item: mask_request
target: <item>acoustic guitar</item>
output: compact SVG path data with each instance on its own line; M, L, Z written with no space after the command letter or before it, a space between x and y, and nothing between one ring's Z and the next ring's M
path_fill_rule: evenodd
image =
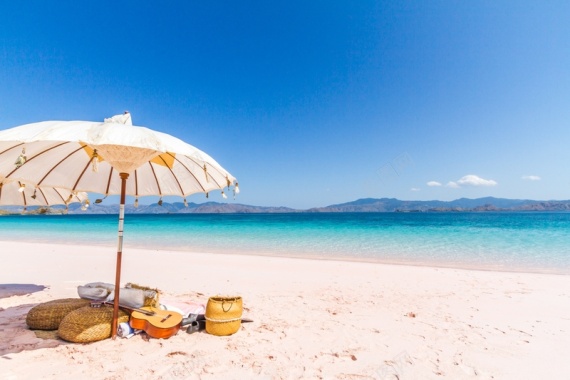
M130 326L134 329L140 329L145 331L150 336L154 338L168 338L176 334L179 330L182 323L183 317L180 313L173 311L163 310L151 307L144 307L133 310L129 322Z
M129 323L132 328L145 331L150 336L154 338L168 338L178 332L182 324L183 315L174 311L168 311L151 307L136 308L119 305L122 308L131 311ZM113 303L104 301L91 301L91 307L99 308L104 305L113 306Z

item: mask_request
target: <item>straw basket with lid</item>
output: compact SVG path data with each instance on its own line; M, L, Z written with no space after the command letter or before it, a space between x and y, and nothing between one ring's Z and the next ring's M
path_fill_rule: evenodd
M58 329L58 336L62 339L70 342L79 343L86 343L98 341L112 337L113 308L102 306L100 307L86 306L77 309L66 315L61 322ZM120 309L119 310L118 323L129 322L129 314Z
M243 302L241 297L228 297L217 296L213 297L210 297L207 304L205 313L206 325L206 331L210 334L220 336L232 335L238 331L241 325L241 319L243 311Z
M35 306L27 313L26 319L26 323L31 329L44 330L57 330L60 324L66 315L75 310L90 304L90 300L70 298L49 301Z

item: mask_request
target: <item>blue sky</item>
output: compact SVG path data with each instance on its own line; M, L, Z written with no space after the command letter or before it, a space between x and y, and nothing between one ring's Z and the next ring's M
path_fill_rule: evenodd
M241 191L236 202L255 205L303 208L341 203L367 197L391 197L414 200L472 198L487 196L540 199L570 199L570 3L565 1L308 1L128 2L26 1L0 3L0 129L43 120L97 120L130 110L134 123L172 134L209 153L239 180ZM198 203L206 201L202 194L188 199Z

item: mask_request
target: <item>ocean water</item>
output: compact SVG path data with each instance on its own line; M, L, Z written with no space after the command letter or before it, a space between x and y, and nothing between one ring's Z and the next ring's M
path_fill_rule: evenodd
M497 270L543 272L570 274L570 213L540 212L522 213L305 213L283 214L191 214L141 215L127 214L125 218L123 251L127 254L129 247L176 250L190 252L237 253L386 262L394 263ZM100 245L116 248L118 215L11 215L0 217L0 240Z

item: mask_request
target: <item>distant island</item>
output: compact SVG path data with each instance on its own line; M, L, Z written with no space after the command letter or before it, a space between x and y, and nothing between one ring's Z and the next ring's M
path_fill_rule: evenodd
M489 197L474 199L463 198L452 201L406 201L393 198L368 198L356 200L351 202L302 210L283 207L268 207L229 203L208 202L199 204L189 202L187 208L182 202L142 205L136 208L132 205L125 205L125 212L130 214L215 213L310 213L371 212L383 213L398 212L470 212L557 211L570 211L570 200L553 200L545 201L509 199ZM87 210L81 210L81 204L70 204L68 214L118 214L119 205L92 204ZM26 212L36 214L61 214L66 209L62 206L55 206L50 208L40 207L29 207ZM0 210L0 214L7 214L22 213L24 207L18 206L2 206Z

